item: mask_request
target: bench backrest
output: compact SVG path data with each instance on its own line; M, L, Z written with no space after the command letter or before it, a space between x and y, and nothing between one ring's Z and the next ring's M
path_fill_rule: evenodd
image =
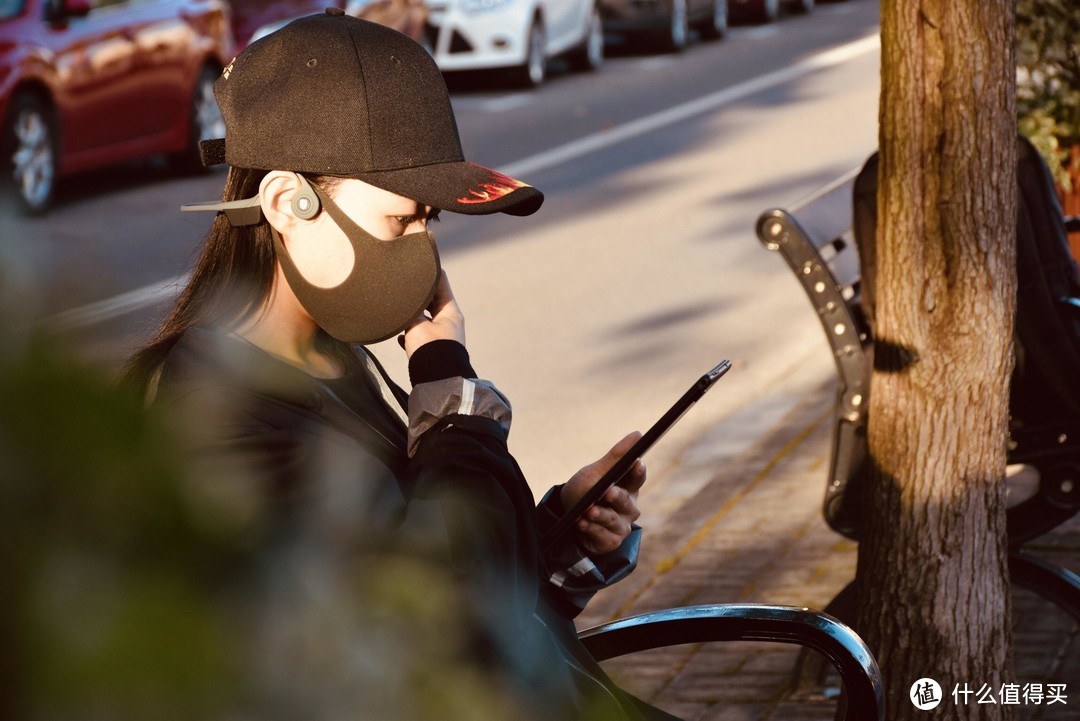
M1044 532L1080 510L1080 275L1069 254L1064 221L1046 166L1026 140L1018 140L1019 203L1017 225L1018 304L1016 322L1017 363L1012 384L1009 462L1034 465L1041 475L1038 495L1009 510L1009 541L1019 544ZM781 253L814 306L834 354L839 377L833 450L823 512L831 528L853 539L858 537L860 475L867 456L866 430L870 371L872 364L873 272L876 217L877 157L875 153L860 170L853 171L788 210L771 209L759 216L756 235L767 248ZM863 277L861 266L869 267L868 277Z
M832 184L788 209L773 208L762 214L757 223L757 236L766 247L780 253L799 281L818 314L832 351L840 380L837 397L837 419L824 510L826 520L837 532L854 537L857 527L857 484L848 484L859 472L865 457L865 430L872 348L870 330L861 307L861 285L860 262L852 230L852 197L857 168Z

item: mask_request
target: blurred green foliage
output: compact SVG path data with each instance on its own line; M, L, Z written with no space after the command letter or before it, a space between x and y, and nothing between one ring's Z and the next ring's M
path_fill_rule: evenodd
M1046 159L1056 180L1067 190L1071 190L1068 165L1070 148L1080 144L1080 4L1075 0L1016 0L1017 63L1017 102L1019 130L1032 141Z
M346 557L276 548L265 518L253 518L246 503L232 504L204 491L188 460L184 430L117 386L108 375L77 360L72 350L56 339L33 332L16 333L0 325L0 719L84 721L138 719L378 720L455 719L470 721L564 718L555 700L538 708L538 689L526 689L476 646L485 622L468 603L457 579L428 555L383 543Z
M184 498L178 447L164 420L144 412L140 400L116 390L103 373L82 364L56 342L34 335L20 339L6 338L0 362L0 575L4 580L0 596L0 661L3 715L9 718L206 718L222 708L240 669L230 653L230 626L217 602L221 576L238 557L237 530Z

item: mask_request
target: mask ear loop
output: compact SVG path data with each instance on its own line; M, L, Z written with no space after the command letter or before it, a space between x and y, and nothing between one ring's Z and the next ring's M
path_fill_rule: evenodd
M351 237L367 237L376 242L388 242L378 240L355 222L351 217L336 204L324 190L315 184L311 184L300 176L304 184L315 192L323 207L339 228ZM426 236L435 248L434 233L428 228L410 235ZM393 240L401 240L400 237Z
M316 202L322 206L338 226L349 235L353 235L352 229L358 229L363 237L369 234L356 224L329 196L323 189L311 183L301 175L301 184L308 192L312 192L317 196Z
M302 173L295 173L301 187L293 196L291 203L295 215L305 220L313 218L325 208L330 217L344 230L343 223L348 223L358 227L333 201L325 191L317 185L310 182ZM271 226L271 234L279 263L288 263L299 278L304 282L308 282L295 266L288 252L283 238L276 228ZM298 210L298 199L309 199L309 205L307 210ZM361 251L354 240L352 244L353 251L356 256L354 262L358 262Z

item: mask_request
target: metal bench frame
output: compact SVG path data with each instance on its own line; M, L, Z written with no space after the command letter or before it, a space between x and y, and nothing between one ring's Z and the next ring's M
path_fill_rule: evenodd
M788 210L773 208L760 215L756 225L757 238L770 250L779 252L801 284L818 315L834 356L839 380L832 449L822 515L835 531L856 540L859 534L858 504L851 495L859 492L860 476L867 453L866 433L870 371L872 367L873 339L861 305L861 275L858 252L853 233L853 191L858 168ZM1080 428L1049 427L1026 431L1010 439L1008 462L1031 465L1039 471L1039 488L1033 496L1008 509L1009 562L1013 583L1047 598L1080 622L1080 575L1024 553L1022 545L1080 512L1080 481L1075 473L1080 455ZM825 609L851 623L854 594L850 585ZM1067 228L1080 228L1080 221L1066 218Z
M593 657L599 661L649 649L706 642L741 641L773 642L794 644L816 651L829 661L839 674L844 686L844 693L838 711L838 718L856 721L883 721L885 717L884 689L879 668L870 650L851 628L829 615L799 607L745 604L721 604L670 609L619 620L581 631L579 638Z

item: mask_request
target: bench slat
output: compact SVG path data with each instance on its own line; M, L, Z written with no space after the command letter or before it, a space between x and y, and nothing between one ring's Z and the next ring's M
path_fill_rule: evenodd
M816 311L832 351L839 376L833 445L824 510L825 519L833 529L855 540L858 536L858 503L853 499L867 454L866 427L873 341L862 303L862 287L858 248L854 240L855 186L860 187L860 202L866 200L863 185L875 170L869 161L861 172L856 169L787 210L776 207L760 215L756 227L758 238L768 249L779 252L796 276ZM1076 422L1055 418L1017 423L1015 417L1011 425L1007 461L1034 466L1040 478L1037 494L1007 509L1009 544L1014 550L1077 513L1079 497L1075 490L1080 461L1076 455L1080 445ZM1071 608L1080 616L1080 605L1074 603Z
M831 184L817 192L795 203L789 211L803 229L809 241L818 249L849 232L852 226L852 197L854 181L860 168L855 168Z

